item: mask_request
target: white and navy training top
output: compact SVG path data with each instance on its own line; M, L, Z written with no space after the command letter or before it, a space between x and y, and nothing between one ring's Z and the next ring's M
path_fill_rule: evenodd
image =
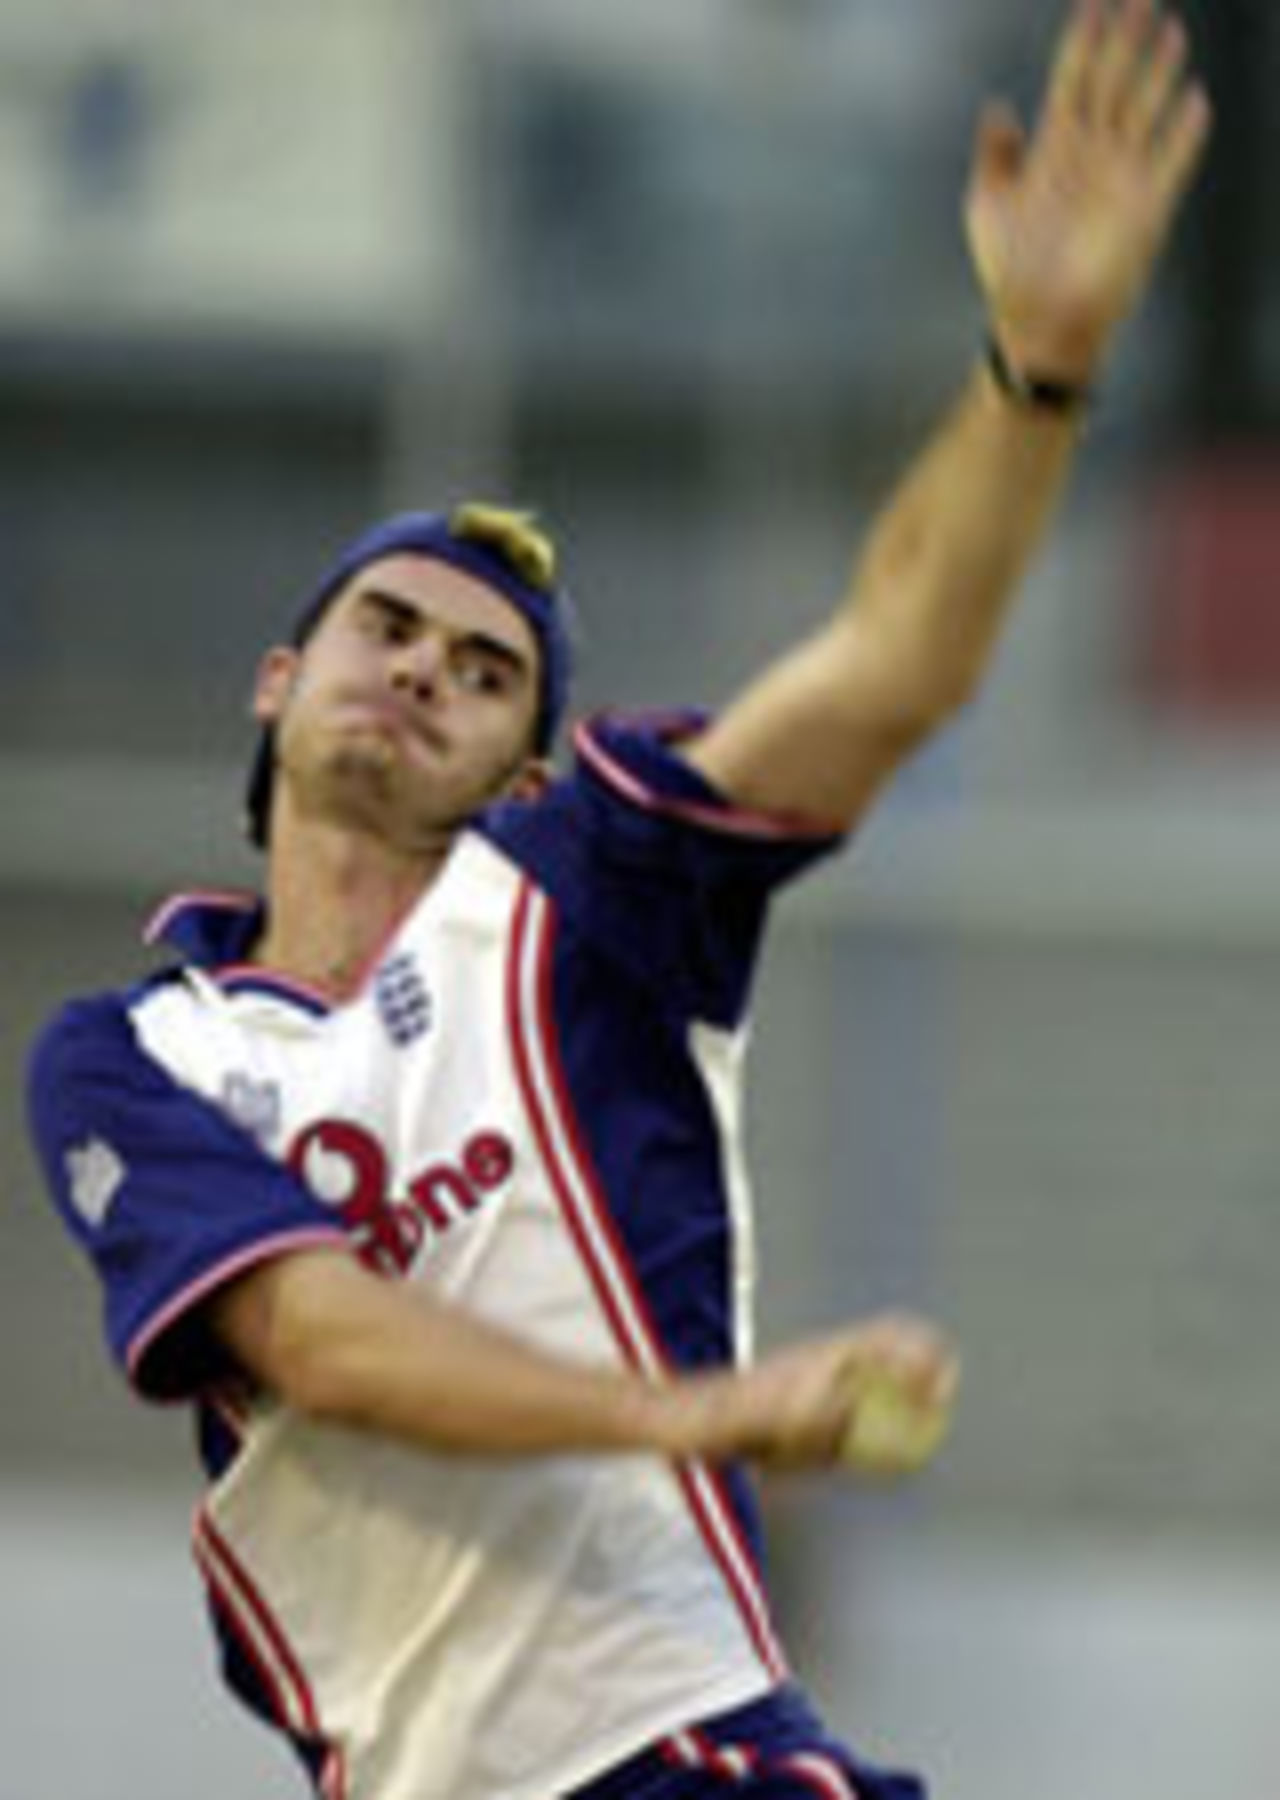
M208 1489L194 1532L227 1677L237 1693L294 1740L326 1800L540 1800L575 1787L681 1725L765 1693L785 1673L762 1584L756 1511L742 1474L636 1456L499 1459L434 1454L300 1417L242 1379L206 1329L202 1300L237 1271L299 1245L348 1240L387 1278L414 1281L559 1353L655 1373L748 1357L753 1252L737 1115L746 1000L769 894L836 841L793 824L734 813L670 747L676 721L598 719L579 729L575 770L535 803L504 803L476 820L350 999L338 1005L244 960L262 924L254 897L204 894L170 902L157 926L182 959L130 991L72 1002L37 1044L30 1080L34 1132L61 1215L101 1276L109 1346L144 1396L194 1402Z

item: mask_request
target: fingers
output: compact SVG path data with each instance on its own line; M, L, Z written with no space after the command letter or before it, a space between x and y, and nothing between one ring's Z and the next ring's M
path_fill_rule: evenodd
M921 1404L947 1405L953 1397L959 1380L959 1360L953 1346L933 1325L909 1315L885 1315L854 1329L849 1338L848 1365L855 1385L861 1375L878 1378L886 1377Z
M1168 112L1155 143L1156 178L1170 204L1187 187L1204 153L1212 125L1212 112L1207 96L1201 88L1194 88L1183 96L1178 104Z
M1016 114L1002 101L993 101L986 104L979 119L974 156L973 179L980 186L999 186L1015 180L1024 162L1026 151L1026 137Z
M1094 66L1103 29L1105 0L1077 0L1060 40L1050 73L1047 95L1047 110L1078 116L1086 111L1092 70Z
M1160 24L1145 59L1135 59L1127 95L1122 91L1116 96L1116 123L1134 140L1145 143L1154 139L1171 108L1176 105L1188 60L1189 40L1185 27L1177 19L1167 18Z
M1099 22L1092 57L1085 60L1080 96L1087 118L1126 137L1134 136L1136 104L1160 61L1155 46L1166 37L1152 0L1119 0Z
M1115 84L1103 94L1103 104L1111 107L1108 117L1117 135L1135 149L1149 154L1158 185L1171 197L1179 193L1189 180L1209 135L1210 111L1207 95L1196 81L1188 79L1189 41L1185 27L1176 18L1155 16L1148 6L1140 14L1134 4L1128 58L1117 55Z
M1180 168L1201 141L1208 114L1207 101L1198 86L1187 81L1189 42L1184 25L1151 0L1078 0L1061 38L1049 79L1047 113L1107 131L1126 144L1159 152L1168 145L1170 160Z

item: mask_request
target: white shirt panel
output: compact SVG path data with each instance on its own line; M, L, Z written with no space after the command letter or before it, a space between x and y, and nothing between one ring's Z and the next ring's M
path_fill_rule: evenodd
M773 1684L673 1469L648 1458L494 1460L442 1457L310 1422L263 1401L252 1413L244 1449L209 1497L209 1527L230 1549L310 1686L323 1731L341 1742L352 1800L548 1800L690 1720L755 1697ZM322 1017L259 990L227 993L202 974L153 991L135 1015L144 1046L184 1082L223 1105L231 1085L257 1095L274 1126L264 1145L276 1155L317 1119L355 1120L379 1139L397 1196L427 1167L456 1158L477 1132L500 1133L515 1152L509 1179L424 1242L409 1278L558 1350L615 1362L621 1357L550 1187L513 1066L505 983L519 872L483 840L467 837L384 956L407 953L424 988L430 1024L409 1044L393 1043L371 984L353 1002ZM321 1186L344 1172L317 1160Z

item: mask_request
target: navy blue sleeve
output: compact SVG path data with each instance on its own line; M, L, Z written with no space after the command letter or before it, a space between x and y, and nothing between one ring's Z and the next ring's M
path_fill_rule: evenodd
M32 1134L52 1195L64 1223L95 1266L103 1288L106 1336L113 1354L142 1394L155 1399L184 1399L230 1370L229 1359L205 1324L202 1302L215 1287L258 1260L304 1243L345 1241L338 1222L304 1185L218 1110L169 1076L139 1045L126 1005L117 995L73 1002L52 1021L35 1045L29 1068L28 1099Z
M781 885L842 844L842 834L807 821L748 813L735 809L678 753L677 742L700 722L695 715L634 718L600 717L579 728L575 771L534 804L513 802L486 816L482 828L551 894L565 919L588 936L597 950L687 1016L732 1026L742 1015L770 899Z

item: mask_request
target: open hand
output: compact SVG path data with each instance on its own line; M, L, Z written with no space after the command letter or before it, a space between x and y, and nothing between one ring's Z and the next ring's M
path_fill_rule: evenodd
M996 337L1015 366L1076 384L1089 381L1115 329L1140 301L1160 249L1208 141L1211 111L1205 94L1189 73L1187 32L1152 0L1077 0L1057 47L1040 116L1030 138L1003 103L989 104L980 122L966 204L966 224L971 253Z

